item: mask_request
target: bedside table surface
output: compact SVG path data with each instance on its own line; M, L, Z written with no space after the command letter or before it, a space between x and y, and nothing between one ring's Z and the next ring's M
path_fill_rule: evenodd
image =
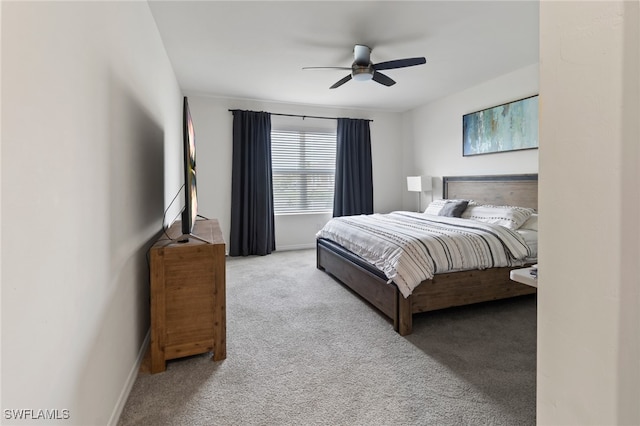
M517 269L510 271L510 278L511 280L537 288L537 276L532 275L531 272L534 268L537 268L537 266L532 266L532 267Z

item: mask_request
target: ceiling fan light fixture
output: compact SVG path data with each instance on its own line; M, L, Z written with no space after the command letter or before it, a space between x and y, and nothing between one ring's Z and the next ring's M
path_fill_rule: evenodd
M354 67L352 70L352 76L353 80L358 81L367 81L372 79L374 72L373 68L369 66L365 66L363 67Z

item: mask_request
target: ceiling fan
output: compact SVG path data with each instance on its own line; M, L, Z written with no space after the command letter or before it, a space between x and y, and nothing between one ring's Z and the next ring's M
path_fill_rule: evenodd
M355 45L354 50L354 61L351 67L304 67L305 70L314 69L330 69L351 70L350 74L338 81L329 88L332 89L339 87L352 79L359 81L373 80L385 86L393 86L396 82L386 75L378 72L382 70L401 68L424 64L427 60L423 57L408 58L389 61L373 64L370 59L371 50L368 46L362 45Z

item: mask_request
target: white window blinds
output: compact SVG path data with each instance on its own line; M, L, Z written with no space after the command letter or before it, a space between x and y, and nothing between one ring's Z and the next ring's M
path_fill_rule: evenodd
M336 155L336 134L304 131L282 131L272 130L271 137L274 206L275 214L308 213L333 212L334 179Z

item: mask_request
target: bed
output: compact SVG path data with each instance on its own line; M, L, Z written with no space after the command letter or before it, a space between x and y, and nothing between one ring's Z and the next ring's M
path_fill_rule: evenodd
M536 288L509 280L509 272L516 267L510 266L437 273L430 279L426 279L418 284L406 298L406 289L401 290L395 282L390 282L384 272L334 241L319 237L316 242L317 254L317 268L326 272L359 295L392 320L394 329L401 335L412 334L412 315L420 313L441 309L531 294L536 293ZM481 205L514 206L537 209L537 174L521 174L516 175L462 176L443 177L443 199L470 199Z

